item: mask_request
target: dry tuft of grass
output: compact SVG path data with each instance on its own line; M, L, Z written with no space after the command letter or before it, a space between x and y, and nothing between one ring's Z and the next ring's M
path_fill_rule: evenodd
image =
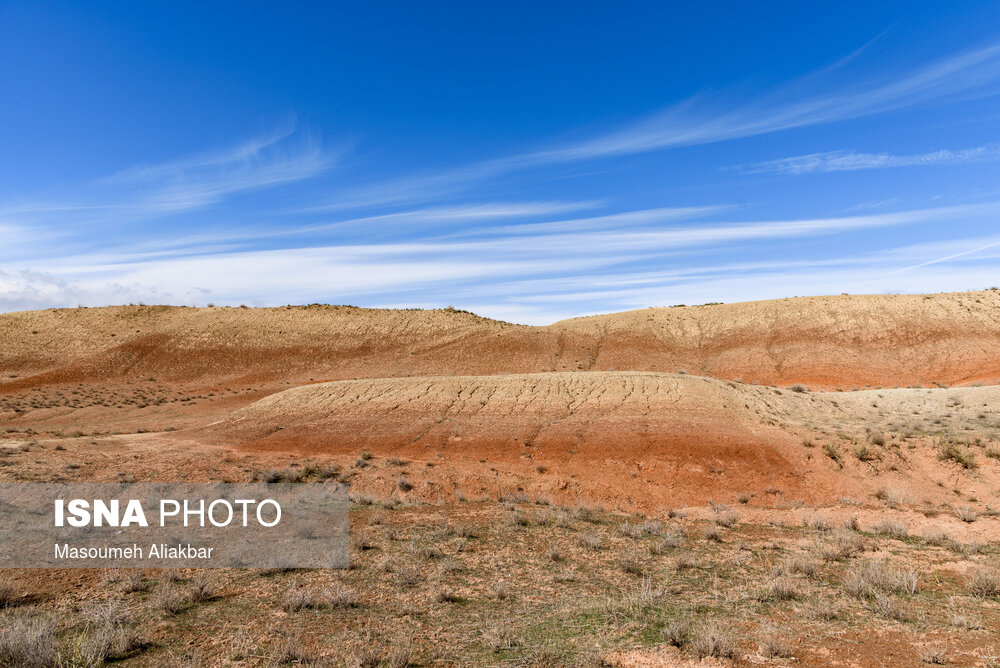
M865 547L864 539L859 535L847 530L840 530L833 533L832 540L828 542L821 543L818 547L820 557L825 561L841 561L852 557L864 551Z
M770 631L762 636L758 644L759 653L765 660L782 659L792 659L795 655L788 643L777 631Z
M928 646L922 650L919 656L923 663L935 665L945 665L949 663L948 653L945 647L941 646Z
M521 643L512 630L509 622L498 622L490 622L481 632L481 635L484 645L494 653L498 653L511 650L521 645Z
M155 608L168 615L174 615L182 611L189 601L182 590L173 585L171 581L168 579L163 581L158 585L150 599L152 604Z
M692 624L689 619L682 618L668 621L664 626L661 633L663 640L670 645L680 648L684 647L689 641L691 637Z
M975 597L984 599L1000 597L1000 576L993 570L978 569L972 573L968 580L967 587L970 593Z
M5 579L1 579L0 582L0 609L10 607L16 604L20 598L20 593L16 587L12 583Z
M757 592L756 596L757 600L768 602L777 602L795 600L801 598L802 592L798 583L793 579L781 576L773 577Z
M191 589L190 598L193 603L200 603L213 600L216 596L216 586L210 581L206 575L202 574L195 578L192 584Z
M337 583L325 589L318 589L307 587L299 587L294 581L281 597L279 606L286 612L294 612L306 609L339 608L353 608L358 606L357 598L353 589Z
M974 469L978 467L975 458L975 454L969 450L960 446L952 440L945 440L939 444L939 458L943 461L952 461L958 464L965 469Z
M881 561L863 561L849 570L843 582L844 590L853 597L860 599L873 599L880 595L894 593L904 595L912 595L917 591L919 576L914 569L906 568L894 568Z
M716 512L713 518L714 522L719 526L730 528L736 525L739 520L739 514L732 510L721 510Z
M37 617L18 617L7 621L0 629L0 665L22 668L51 668L58 665L59 652L55 637L55 627L53 621Z
M699 660L708 657L724 659L731 659L736 655L737 645L734 636L719 622L710 622L694 630L689 645L691 651Z
M960 505L953 508L955 516L962 521L967 523L971 523L976 521L978 517L978 513L975 508L967 505Z
M592 551L599 551L603 549L604 543L602 537L596 534L583 534L578 539L578 544L583 548Z
M905 539L909 537L909 532L905 525L892 520L883 520L877 524L872 528L872 532L879 535L901 540Z

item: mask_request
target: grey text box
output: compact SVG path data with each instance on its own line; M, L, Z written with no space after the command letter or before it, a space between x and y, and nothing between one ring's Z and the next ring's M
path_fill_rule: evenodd
M347 568L349 560L348 486L334 483L79 483L0 484L0 568L191 568Z

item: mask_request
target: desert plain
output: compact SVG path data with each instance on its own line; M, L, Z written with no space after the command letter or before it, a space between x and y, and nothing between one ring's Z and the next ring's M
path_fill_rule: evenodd
M322 305L267 308L131 306L57 309L0 314L0 482L195 481L344 482L352 489L350 570L9 570L0 572L0 665L23 666L840 666L1000 665L1000 290L946 294L806 297L761 302L649 308L531 327L492 320L459 310L384 310Z

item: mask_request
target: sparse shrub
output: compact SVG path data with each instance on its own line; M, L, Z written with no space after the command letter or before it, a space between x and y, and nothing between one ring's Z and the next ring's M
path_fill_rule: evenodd
M650 551L653 555L660 555L665 554L682 545L683 545L685 538L683 534L672 530L665 533L662 538L651 543L649 547Z
M935 530L926 532L921 536L921 540L928 545L939 546L947 546L954 540L952 536L940 530Z
M0 609L15 605L20 597L20 594L18 590L12 583L5 579L1 579L0 582Z
M965 469L974 469L978 466L976 462L974 453L962 447L949 439L940 443L939 448L939 458L944 461L953 461L961 466Z
M729 528L734 526L738 523L739 515L737 512L730 510L723 510L720 512L715 512L714 521L717 525Z
M967 587L971 594L978 598L997 598L1000 594L1000 575L991 570L980 569L973 572L968 581Z
M624 524L619 526L618 531L624 536L631 538L640 538L645 534L639 525L634 525L627 522Z
M899 600L892 596L879 592L874 595L868 602L870 607L874 613L881 617L897 621L907 621L909 616L904 606Z
M961 521L969 523L975 522L978 517L978 513L973 507L965 505L961 505L954 508L954 513Z
M0 665L22 668L50 668L57 665L58 650L54 634L54 624L50 620L39 617L18 617L7 621L0 628Z
M756 598L761 601L767 601L778 602L782 601L795 600L801 597L801 590L797 582L789 578L781 577L777 577L769 580L766 584L757 594Z
M627 554L621 559L621 569L626 573L634 575L642 575L644 571L641 561L633 555Z
M423 576L417 568L413 567L404 567L397 569L392 578L396 584L404 589L413 587L423 581Z
M760 640L758 644L759 651L762 657L769 660L774 659L789 659L794 657L794 653L791 648L782 636L776 632L771 632L764 635Z
M789 387L788 389L793 392L798 393L804 393L808 391L808 389L804 384L796 383Z
M940 646L928 646L923 649L920 654L920 658L923 663L935 665L946 665L949 661L947 652L945 647Z
M670 645L680 648L685 646L689 642L691 635L691 622L687 619L681 619L669 620L664 626L662 630L662 636L664 641Z
M887 594L894 593L910 595L916 593L919 577L913 569L897 569L889 566L881 561L867 561L859 564L847 573L843 585L846 592L859 599L873 599L879 594Z
M557 545L553 544L549 546L547 553L550 560L554 562L560 562L564 561L565 557L562 553Z
M909 536L907 528L900 523L890 520L884 520L873 526L872 532L876 534L902 540Z
M481 632L484 644L494 653L498 653L511 650L519 646L520 642L511 629L509 623L499 622L494 622L487 625Z
M396 484L399 489L404 492L408 492L413 489L413 485L407 478L403 476L399 476L397 479Z
M816 562L802 555L789 558L778 570L790 574L800 574L809 577L815 577L818 572L818 568Z
M516 528L526 527L530 525L530 521L527 515L519 511L516 510L508 515L507 520L510 525Z
M836 445L828 442L824 443L822 448L825 455L835 462L839 464L841 463L841 457L840 452Z
M707 527L704 533L704 539L715 542L723 542L722 532L716 527Z
M863 444L855 444L852 448L852 452L859 461L866 462L872 461L878 458L877 454L867 445L862 443Z
M157 586L151 599L153 606L157 609L169 615L173 615L178 613L184 608L187 603L187 596L169 581L169 580L165 580Z
M737 650L736 643L730 632L720 624L713 622L699 628L693 633L690 643L690 649L697 658L702 659L708 657L729 659L734 657Z
M826 561L837 561L849 558L863 551L865 547L864 539L857 534L846 530L839 530L834 532L832 542L821 544L819 548L820 556Z
M275 666L290 664L307 664L313 659L312 655L307 651L301 638L297 636L283 636L273 640L266 665ZM378 661L371 663L358 663L362 666L376 666ZM379 650L379 659L382 654Z
M601 537L595 534L583 534L578 539L578 544L584 548L593 551L598 551L603 549L603 541Z
M440 603L452 603L461 602L463 599L456 591L447 586L442 585L436 592L434 596L434 601Z

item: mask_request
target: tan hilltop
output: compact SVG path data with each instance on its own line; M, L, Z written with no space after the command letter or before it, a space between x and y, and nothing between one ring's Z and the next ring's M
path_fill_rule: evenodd
M450 310L383 310L336 306L260 308L196 308L152 306L62 309L0 314L0 367L7 390L51 383L137 381L153 376L163 382L209 386L216 382L263 385L357 378L620 370L692 373L759 384L804 384L826 389L996 382L1000 377L1000 290L946 294L812 297L730 304L646 309L568 320L541 327L515 325Z

